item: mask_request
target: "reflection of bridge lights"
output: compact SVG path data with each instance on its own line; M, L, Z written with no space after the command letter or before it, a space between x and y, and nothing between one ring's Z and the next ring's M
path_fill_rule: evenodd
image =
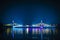
M37 34L38 30L39 29L34 29L33 27L32 32L32 34Z
M55 33L55 30L54 29L53 30L49 28L46 28L46 29L41 29L42 32L43 32L44 34L51 34L52 32L53 31L53 34ZM52 30L52 31L51 31Z
M36 34L40 34L40 29L37 28L36 30Z
M47 34L50 30L49 29L45 29L45 31Z
M13 28L13 32L16 33L17 33L20 34L18 33L23 34L23 28Z
M9 34L11 31L9 27L7 30L7 34Z
M21 29L19 29L18 33L21 34L23 34L23 30Z
M36 29L33 28L32 30L32 34L40 34L40 29L36 28Z
M51 29L53 30L53 34L55 34L56 29L54 28L55 29Z
M29 30L27 27L26 32L28 35Z
M38 29L34 29L36 30L36 35L38 33Z
M40 30L44 33L45 33L45 30L43 29Z
M32 29L32 34L34 34L34 29Z
M57 35L58 31L56 28L56 33Z

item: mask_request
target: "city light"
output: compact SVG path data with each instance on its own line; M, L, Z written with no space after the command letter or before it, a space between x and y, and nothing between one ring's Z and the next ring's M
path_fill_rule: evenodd
M23 25L14 25L16 26L12 26L15 27L23 27Z
M35 27L37 26L33 24L32 26Z
M44 27L51 27L51 25L45 24L44 23Z
M29 27L29 25L26 25L26 27Z
M45 30L46 34L48 34L50 30L48 28L46 29Z

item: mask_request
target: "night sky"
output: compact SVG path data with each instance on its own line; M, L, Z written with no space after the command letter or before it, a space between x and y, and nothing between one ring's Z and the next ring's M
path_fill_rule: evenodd
M5 24L8 23L12 23L12 19L13 20L17 23L22 24L30 24L28 25L40 23L40 22L42 19L44 23L53 24L59 24L60 22L60 1L58 0L53 0L55 1L51 0L53 1L49 0L45 0L47 1L41 0L43 1L39 0L28 0L30 1L26 0L16 0L18 1L14 0L15 1L9 0L11 1L7 0L1 0L0 3L1 4L0 7L1 5L0 11L1 9L0 16L0 20L1 18L0 22Z

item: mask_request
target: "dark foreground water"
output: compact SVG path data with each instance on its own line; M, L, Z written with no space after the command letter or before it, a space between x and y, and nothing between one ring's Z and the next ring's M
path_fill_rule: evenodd
M39 28L6 28L4 32L3 32L1 36L0 34L1 37L0 38L3 40L59 40L59 36L58 29L56 28L41 28L43 29Z

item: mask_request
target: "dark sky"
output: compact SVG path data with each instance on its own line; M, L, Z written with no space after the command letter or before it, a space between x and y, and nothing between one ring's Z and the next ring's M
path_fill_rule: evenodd
M0 11L1 15L0 13L0 20L1 18L0 22L5 23L11 23L13 19L16 23L25 24L34 24L39 23L42 19L43 21L43 22L51 24L54 23L55 24L60 23L60 1L58 0L51 0L53 1L49 0L41 0L43 1L39 0L13 0L15 1L11 0L10 1L8 0L1 0L0 3L1 9L0 7L1 13Z

